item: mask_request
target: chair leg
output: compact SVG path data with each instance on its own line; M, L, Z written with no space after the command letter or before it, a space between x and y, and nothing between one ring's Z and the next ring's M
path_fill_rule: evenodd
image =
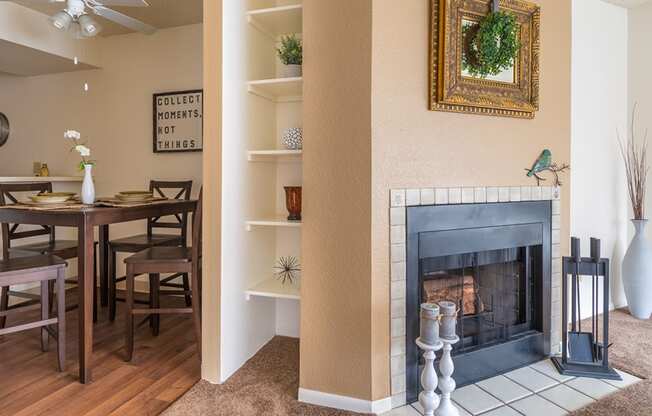
M9 291L9 286L5 286L0 288L0 311L5 311L8 309ZM1 318L0 316L0 329L1 329L5 328L6 322L6 316L2 316Z
M48 281L49 288L48 286L49 291L48 293L49 299L48 297L49 314L52 315L54 307L54 303L55 291L54 292L55 286L55 281Z
M109 305L109 319L111 322L115 321L116 313L116 272L116 253L110 246L109 251L109 262L108 266L109 272L108 271L109 279L108 285Z
M97 246L94 246L93 255L93 322L97 324L98 318L98 306L99 308L98 302L97 271Z
M45 320L49 319L50 313L49 303L50 299L50 281L41 281L40 285L41 289L40 291L41 303L41 320ZM43 352L47 352L49 345L49 334L46 327L41 327L41 347Z
M190 290L189 277L187 273L182 274L183 285L183 289L188 293L185 295L185 299L186 307L190 307L192 302L192 297L189 292Z
M133 356L134 342L134 319L132 311L133 311L134 289L134 275L131 267L127 265L126 286L126 302L125 323L126 361L131 361Z
M197 267L194 267L191 275L192 277L192 310L193 322L197 344L197 347L200 360L201 362L202 350L202 340L201 333L202 335L201 324L201 296L199 290L201 286L200 281L200 273Z
M150 274L149 277L150 287L149 285L150 299L150 308L160 308L160 274ZM160 314L152 314L151 316L152 332L154 336L158 336L160 331Z
M60 269L57 281L57 318L58 320L57 343L58 361L59 371L65 371L66 343L66 327L65 323L66 319L65 284L65 269Z

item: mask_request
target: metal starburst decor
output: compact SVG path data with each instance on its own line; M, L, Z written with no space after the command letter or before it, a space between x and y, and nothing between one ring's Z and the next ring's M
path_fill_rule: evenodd
M297 258L293 256L288 256L286 257L280 257L274 269L278 270L275 274L276 278L281 281L282 284L284 284L288 281L292 284L297 277L297 273L301 271L300 265Z

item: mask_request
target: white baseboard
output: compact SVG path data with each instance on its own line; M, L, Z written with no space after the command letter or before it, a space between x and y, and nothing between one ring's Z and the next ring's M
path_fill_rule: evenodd
M391 397L386 398L374 401L365 400L317 391L301 388L299 388L298 397L298 401L306 403L326 407L361 413L366 413L379 414L390 411L392 407L391 401Z

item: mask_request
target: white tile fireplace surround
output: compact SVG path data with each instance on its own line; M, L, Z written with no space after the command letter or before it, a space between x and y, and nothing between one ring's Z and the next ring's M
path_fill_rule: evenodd
M402 189L391 189L390 194L390 208L391 312L390 316L391 334L391 383L392 407L399 407L406 403L406 246L406 208L412 206L472 204L482 204L533 201L552 201L551 236L551 275L552 279L551 306L551 349L553 354L559 352L561 343L561 308L560 304L561 294L561 261L560 238L561 211L560 190L549 186L513 186L491 187L461 187Z

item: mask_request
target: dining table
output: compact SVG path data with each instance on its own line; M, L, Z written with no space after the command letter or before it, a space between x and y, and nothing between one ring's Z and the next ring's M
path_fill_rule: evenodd
M94 261L95 227L99 228L99 259L100 301L103 306L108 305L108 256L109 226L113 224L191 213L196 209L197 200L186 200L166 199L134 204L127 204L100 202L92 205L75 205L59 207L51 207L16 204L0 207L0 223L69 227L77 228L78 250L78 278L79 349L79 381L84 384L92 382L92 370L91 365L93 349L93 318L94 284L94 276L95 266Z

